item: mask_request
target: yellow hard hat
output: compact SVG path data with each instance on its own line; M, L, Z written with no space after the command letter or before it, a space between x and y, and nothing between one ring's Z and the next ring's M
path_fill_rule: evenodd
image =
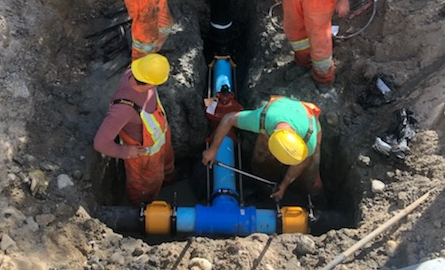
M161 55L156 53L152 53L140 58L133 61L131 67L132 72L135 78L139 81L153 85L158 85L162 84L166 82L169 76L169 72L170 68L167 58Z
M308 151L306 144L300 136L293 131L284 129L276 130L270 137L268 141L268 146L270 151L277 160L286 165L296 165L302 162L307 157Z

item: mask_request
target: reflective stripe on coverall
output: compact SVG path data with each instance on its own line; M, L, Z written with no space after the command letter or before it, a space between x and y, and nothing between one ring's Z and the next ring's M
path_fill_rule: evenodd
M130 202L134 205L138 205L141 203L147 203L156 198L162 186L165 174L171 173L174 169L174 155L171 143L171 133L167 121L166 115L158 96L157 97L157 107L154 113L148 113L142 110L140 114L143 124L143 142L142 144L132 139L122 130L119 134L126 145L136 145L146 147L147 151L146 155L141 155L137 158L129 159L125 159L126 181L126 192Z
M125 0L125 5L132 20L131 30L132 38L132 60L134 60L144 56L150 53L158 52L166 40L171 30L173 24L173 20L168 5L167 0Z
M287 38L291 45L295 53L295 60L298 65L308 67L312 66L312 76L317 83L324 85L332 84L335 78L335 69L332 54L333 49L332 45L331 24L331 20L335 10L336 0L283 0L283 28Z

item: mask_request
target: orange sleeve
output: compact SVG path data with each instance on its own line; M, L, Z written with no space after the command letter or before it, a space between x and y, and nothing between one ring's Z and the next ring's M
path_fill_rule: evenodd
M128 13L131 18L133 19L137 18L138 14L139 4L139 0L125 0L124 2Z
M161 0L159 4L159 14L158 23L159 29L167 28L171 28L173 24L173 19L171 15L167 0Z

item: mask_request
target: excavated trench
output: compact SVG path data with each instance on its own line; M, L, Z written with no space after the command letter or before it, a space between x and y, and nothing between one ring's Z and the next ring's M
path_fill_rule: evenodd
M355 151L352 146L342 139L336 130L322 121L323 131L321 174L325 189L325 201L315 201L315 214L317 221L310 224L311 234L320 235L331 229L338 229L344 227L356 227L360 218L360 213L358 205L363 196L363 188L355 176L360 175L359 168L352 165L356 162L353 158ZM180 176L176 184L163 188L158 199L172 203L175 193L177 205L191 207L197 204L206 204L205 192L206 188L206 169L200 162L199 156L194 155L176 160L176 166L179 170ZM250 60L256 55L261 53L256 46L252 45L258 35L257 30L246 26L254 24L258 19L253 11L250 15L234 15L234 25L238 26L231 34L232 47L224 47L223 51L229 50L237 65L237 87L240 92L247 90L246 83L246 78L249 74ZM99 180L95 182L95 195L98 205L105 206L121 206L130 207L125 195L125 173L122 160L111 158L99 158L93 166ZM258 183L243 176L243 200L246 205L274 209L275 205L273 201L268 198L268 191L258 187ZM204 41L204 54L207 64L211 61L215 51L222 45L213 39L209 29L204 29L201 34ZM180 240L186 239L186 235L171 237L152 235L144 237L138 232L120 231L120 233L142 238L147 242L153 244L165 241ZM307 199L288 191L282 202L283 205L299 205L307 208ZM242 161L245 172L251 172L250 161L252 148L241 147L244 151ZM254 4L242 1L238 3L235 9L240 10L255 10ZM254 136L246 133L245 140L251 140L247 145L253 145ZM253 37L248 39L239 39L240 36ZM244 106L242 94L239 102ZM203 148L206 143L202 141ZM207 89L203 89L204 94ZM201 22L205 24L209 22Z

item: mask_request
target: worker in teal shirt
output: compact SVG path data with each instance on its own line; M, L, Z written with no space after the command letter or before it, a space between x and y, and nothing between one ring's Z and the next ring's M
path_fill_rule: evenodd
M316 105L281 96L272 96L267 104L257 109L228 113L222 119L214 135L212 143L208 149L203 152L202 161L204 165L212 166L217 152L224 138L233 127L259 134L256 143L252 159L252 165L257 174L274 181L281 181L276 192L272 193L271 197L281 200L289 185L294 184L300 192L312 195L317 195L321 193L323 188L319 173L320 157L321 127L318 118L320 110ZM283 165L288 165L283 179L276 179Z

